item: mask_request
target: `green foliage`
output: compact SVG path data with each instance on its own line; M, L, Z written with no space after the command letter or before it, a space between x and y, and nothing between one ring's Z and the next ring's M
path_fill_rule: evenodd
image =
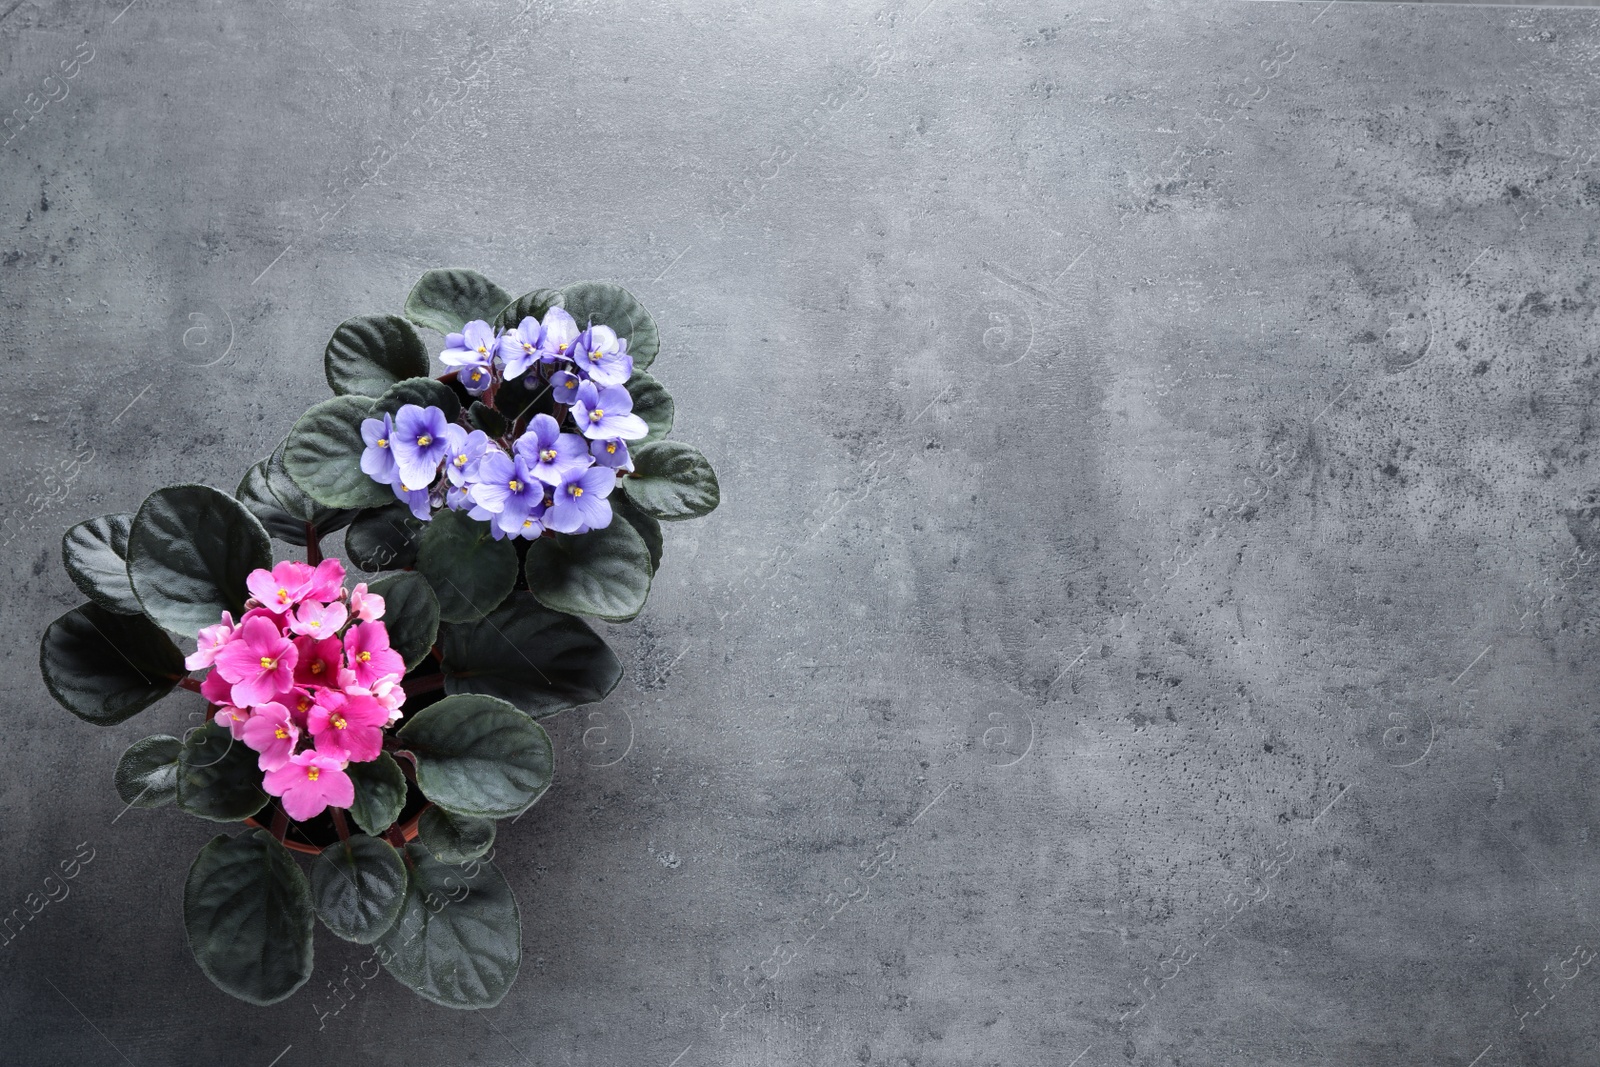
M364 832L376 837L384 833L401 814L406 800L407 786L403 771L388 753L381 753L376 760L349 764L346 770L354 785L354 800L349 810L351 816Z
M473 520L463 512L442 511L435 514L421 538L416 567L432 586L439 602L440 618L447 622L461 622L480 618L496 608L511 591L516 582L518 563L516 550L511 540L494 540L487 524Z
M395 500L391 488L375 481L361 470L360 462L365 446L361 433L361 422L370 416L372 401L361 396L339 396L315 404L302 415L291 430L284 445L283 466L295 484L314 501L330 508L376 508Z
M454 390L440 381L426 377L414 377L396 383L383 392L372 404L368 417L378 418L386 413L395 416L404 405L412 404L425 408L430 406L440 408L448 422L455 422L461 414L461 403Z
M354 565L367 572L410 568L415 565L422 536L428 525L415 517L406 504L394 501L384 506L360 511L345 536L345 551Z
M648 373L636 370L626 385L633 401L633 413L641 418L651 430L643 441L629 444L630 451L649 441L661 439L670 433L674 420L675 406L671 396L660 382Z
M622 677L622 664L601 638L581 619L548 609L527 592L517 592L482 620L444 626L441 638L442 668L446 693L481 693L508 701L530 715L540 717L606 697Z
M487 853L492 846L496 835L496 824L491 820L453 814L435 805L424 810L418 822L418 838L434 857L444 863L458 864L479 858Z
M562 305L573 317L581 330L592 322L609 326L622 338L627 340L635 371L645 370L653 363L660 350L660 336L655 321L633 294L621 286L606 282L578 282L562 288Z
M614 521L604 529L578 535L542 537L530 546L524 562L524 573L529 589L542 604L556 611L617 622L632 619L644 608L652 578L651 555L639 533L627 521Z
M556 289L542 288L526 293L507 304L491 323L496 329L502 331L519 326L523 319L529 317L540 321L551 307L560 306L562 301L562 292Z
M134 517L126 514L114 514L84 521L69 529L63 538L62 548L64 564L70 578L83 593L103 608L121 614L141 614L143 610L134 594L126 565L128 535Z
M384 621L392 648L403 657L408 672L426 660L436 640L439 626L439 605L430 585L422 575L414 572L401 572L387 576L369 584L369 592L382 596L385 601Z
M621 481L621 488L641 511L663 521L675 521L701 516L715 509L720 501L720 489L715 473L703 454L692 446L676 441L652 441L630 451L636 471Z
M393 846L372 836L354 834L346 841L332 843L323 849L311 868L311 894L316 913L333 933L342 939L362 944L374 943L391 928L398 917L404 900L407 878L405 866Z
M377 396L400 380L428 376L430 366L428 350L410 323L394 315L371 315L348 319L336 328L325 349L325 373L329 386L338 395Z
M256 1005L269 1005L286 999L307 981L312 971L313 908L309 883L285 847L265 831L258 830L233 837L219 836L203 847L190 869L184 892L184 921L190 948L205 975L227 993Z
M460 331L467 322L480 319L493 323L499 313L512 299L509 293L477 272L463 268L432 269L424 273L408 295L405 304L405 316L416 324L443 334Z
M193 638L200 628L215 624L224 610L240 618L248 593L244 582L253 569L272 566L271 542L263 525L235 498L204 485L180 485L157 490L146 499L133 520L128 539L128 569L134 591L146 614L162 628Z
M406 847L410 868L404 905L399 919L379 944L380 962L395 978L425 998L444 1007L463 1009L492 1007L499 1003L514 981L520 965L522 932L517 904L505 879L489 860L475 860L461 867L441 863L415 841Z
M198 817L217 822L241 821L258 813L268 804L268 797L261 787L262 776L257 765L257 754L241 742L235 741L226 727L215 721L210 721L190 732L185 739L178 757L176 799L178 807Z
M536 722L504 700L476 694L452 695L404 719L396 738L415 759L417 785L429 800L455 814L489 818L515 816L530 807L549 786L554 756L548 735Z
M97 726L110 726L124 721L171 692L186 673L183 654L168 636L145 616L117 614L95 604L85 604L59 617L47 628L40 646L40 669L50 694L72 713Z
M172 803L177 797L178 762L183 743L177 738L165 735L154 735L137 741L126 750L120 759L115 774L115 787L120 798L129 806L152 808Z

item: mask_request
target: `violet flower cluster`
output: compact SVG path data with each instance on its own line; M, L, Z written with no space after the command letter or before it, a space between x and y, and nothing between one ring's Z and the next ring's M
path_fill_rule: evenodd
M625 384L634 372L626 341L604 324L581 329L565 309L551 307L542 321L530 317L500 334L482 319L466 323L461 333L449 333L441 358L469 393L491 399L506 381L535 379L552 392L556 415L536 413L521 432L496 439L479 429L449 422L441 408L407 404L393 414L363 421L362 471L390 487L419 520L428 521L435 506L466 511L472 519L490 522L493 537L537 538L547 531L571 534L606 528L613 518L608 498L619 475L634 469L626 443L647 437L649 426L633 412L633 400Z
M328 806L348 808L354 800L353 783L345 769L349 763L375 760L382 751L383 729L402 716L404 659L392 649L384 622L385 600L360 584L347 594L344 567L338 560L325 559L315 567L291 560L251 572L246 583L251 596L237 626L226 611L218 624L199 631L196 651L184 661L189 670L212 668L200 684L200 692L216 709L215 720L229 727L233 738L257 752L265 792L281 798L287 816L299 822L321 813Z

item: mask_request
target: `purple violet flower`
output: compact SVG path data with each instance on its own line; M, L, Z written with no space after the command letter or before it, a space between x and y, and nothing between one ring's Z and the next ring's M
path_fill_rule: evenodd
M502 372L505 380L513 380L519 377L542 356L539 347L541 330L539 321L531 316L524 318L519 325L507 330L498 340L498 352L502 365Z
M539 480L550 486L557 486L570 474L586 469L591 462L585 440L576 434L562 433L556 420L549 415L541 413L534 416L529 428L514 444L515 455L525 462L530 473Z
M452 486L463 487L473 478L479 461L488 447L488 436L481 430L469 430L451 423L445 427L444 438L446 442L445 465L446 474Z
M556 403L570 406L576 398L577 391L583 380L573 373L566 371L556 371L550 375L550 384L552 395Z
M493 328L484 320L475 320L465 324L461 334L452 333L447 336L446 348L440 355L441 361L448 366L460 368L476 366L491 369L498 344Z
M431 521L431 502L428 488L413 489L404 483L402 478L397 475L390 483L397 498L409 507L414 517L421 521Z
M445 457L447 421L442 410L431 406L425 409L415 404L407 404L400 408L394 419L394 435L390 440L390 447L398 466L398 475L405 485L417 489L425 489L433 482L439 463Z
M619 439L591 440L588 451L597 465L617 470L632 471L634 467L626 443Z
M398 466L390 444L394 434L391 415L385 413L381 419L371 418L363 420L361 427L362 436L366 446L360 462L361 470L374 480L383 483L391 482L398 475Z
M572 315L562 308L553 307L547 310L541 325L538 346L541 352L541 360L546 363L565 362L572 359L574 345L578 338L580 331Z
M649 429L642 419L632 414L632 398L624 386L616 385L598 388L594 382L584 382L578 389L571 407L574 420L581 432L590 439L608 439L637 440L648 436Z
M607 527L612 519L612 509L607 499L615 485L615 476L610 468L592 467L562 483L555 491L553 505L544 513L542 521L546 528L562 533L578 533Z
M626 351L626 341L620 340L612 329L603 325L593 325L580 336L573 349L573 359L591 380L602 386L621 386L632 376L633 361Z
M479 463L476 479L469 492L469 498L483 510L495 516L507 532L515 532L520 529L524 518L544 499L544 486L529 472L524 461L497 451L485 454Z

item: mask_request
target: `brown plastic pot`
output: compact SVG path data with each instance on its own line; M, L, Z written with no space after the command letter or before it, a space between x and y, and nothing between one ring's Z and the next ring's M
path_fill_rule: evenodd
M397 829L404 842L414 841L419 834L418 826L421 815L433 805L429 803L411 817L402 823L397 823L384 836L387 840ZM315 845L290 839L286 834L282 843L292 851L314 856L321 854L321 848ZM252 816L245 819L246 825L271 831L270 826ZM291 822L291 826L299 825Z

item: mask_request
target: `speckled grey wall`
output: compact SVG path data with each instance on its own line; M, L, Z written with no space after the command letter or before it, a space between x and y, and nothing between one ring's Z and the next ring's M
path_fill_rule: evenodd
M1600 12L1352 3L899 1L745 4L540 0L456 4L24 0L0 4L0 310L8 375L3 410L4 693L0 695L0 911L21 907L65 861L77 877L0 945L0 1062L23 1065L911 1065L1594 1064L1600 1035L1594 777L1600 476L1595 440ZM323 390L322 343L346 315L396 309L422 269L473 265L515 290L591 277L626 283L655 311L680 428L719 465L725 504L707 521L674 526L648 611L609 631L629 674L606 703L556 719L558 784L501 839L498 856L524 907L524 973L496 1010L453 1014L363 971L364 952L321 935L313 983L270 1010L233 1002L201 977L182 938L181 888L189 857L215 829L170 809L123 811L109 780L118 753L143 733L181 729L200 705L175 698L122 727L96 731L54 705L36 675L37 635L79 598L58 565L59 532L177 480L231 487Z

